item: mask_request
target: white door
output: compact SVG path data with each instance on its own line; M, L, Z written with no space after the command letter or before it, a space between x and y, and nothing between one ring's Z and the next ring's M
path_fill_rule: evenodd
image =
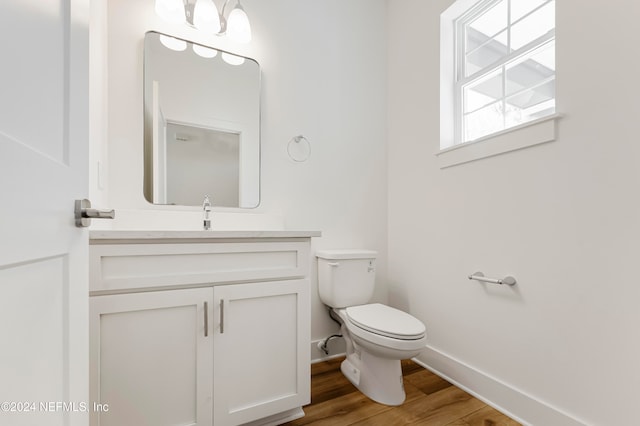
M88 240L87 231L74 226L74 199L87 197L88 186L88 0L0 0L0 396L0 425L85 425L88 421Z

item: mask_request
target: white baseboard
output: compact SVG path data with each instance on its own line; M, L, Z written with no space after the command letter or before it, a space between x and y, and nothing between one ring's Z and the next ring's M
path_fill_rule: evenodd
M412 360L431 371L506 415L525 425L585 426L585 423L553 406L537 399L452 357L432 347L428 346L418 357Z
M310 346L311 360L311 364L315 363L329 360L338 357L346 355L346 346L343 338L332 338L328 343L329 354L326 354L317 347L320 342L324 342L325 339L321 339L312 341Z

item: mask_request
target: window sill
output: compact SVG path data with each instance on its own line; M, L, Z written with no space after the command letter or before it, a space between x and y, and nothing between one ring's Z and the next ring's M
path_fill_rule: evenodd
M553 141L556 139L556 121L561 117L560 113L548 116L477 140L460 144L440 150L436 155L442 169L509 152Z

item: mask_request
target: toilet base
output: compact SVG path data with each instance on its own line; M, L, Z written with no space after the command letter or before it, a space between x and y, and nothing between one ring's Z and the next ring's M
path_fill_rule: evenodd
M349 354L345 360L341 363L341 371L350 382L364 394L371 399L384 405L397 406L402 404L406 397L404 389L402 372L400 360L396 359L381 358L362 350L359 355L355 353Z

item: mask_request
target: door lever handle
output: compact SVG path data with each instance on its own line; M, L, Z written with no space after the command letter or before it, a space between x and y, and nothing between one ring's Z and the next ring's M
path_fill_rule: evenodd
M82 209L82 218L94 218L115 219L115 210L111 209L111 210L86 209Z
M75 200L75 223L77 227L88 227L91 223L91 219L115 219L115 210L106 210L92 209L90 200L85 199L80 200Z

